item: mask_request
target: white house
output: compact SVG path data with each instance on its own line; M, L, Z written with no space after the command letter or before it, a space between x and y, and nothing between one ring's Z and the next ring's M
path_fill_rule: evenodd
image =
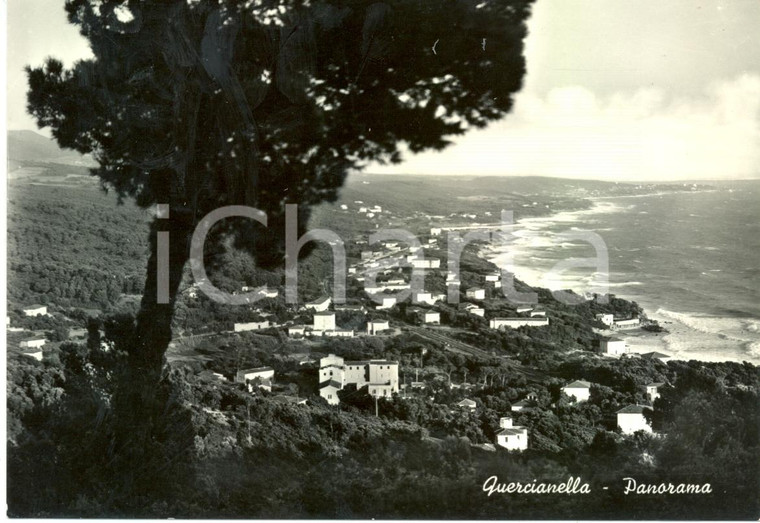
M266 380L271 380L274 378L275 372L271 367L260 367L251 369L239 370L236 374L235 382L240 383L245 383L250 380L259 379L263 381Z
M620 328L632 328L637 327L641 324L639 318L633 318L629 319L615 319L613 323L612 327L617 329Z
M31 339L22 340L19 345L20 348L38 348L44 346L46 342L46 338L29 338Z
M542 317L536 317L534 318L495 318L490 320L489 325L491 329L501 329L506 327L515 328L526 326L534 327L539 326L545 326L549 324L548 318Z
M500 279L500 273L496 272L492 273L490 273L485 275L485 281L488 282L498 282Z
M434 303L439 301L444 303L447 302L447 298L448 298L447 294L441 293L439 294L434 294L432 295L432 299Z
M650 402L654 403L655 400L660 397L659 390L658 392L659 387L663 386L665 384L661 382L654 382L646 385L645 384L646 394Z
M304 336L306 332L306 326L304 325L294 325L287 328L288 336Z
M412 298L412 303L423 303L433 305L435 302L431 293L429 292L414 292Z
M43 353L40 349L40 351L28 352L21 353L25 356L30 357L38 361L42 361L43 359Z
M310 308L315 310L317 312L321 312L326 311L329 307L331 305L332 301L330 297L323 297L306 304L306 308Z
M374 335L382 331L390 329L389 321L385 320L372 320L367 323L367 334Z
M376 306L376 309L379 310L390 309L396 305L396 297L391 297L382 296L380 297L375 297L376 300L379 300L379 302Z
M616 337L602 338L599 343L599 349L602 354L613 356L618 356L627 353L626 344L624 340Z
M527 428L520 426L513 426L512 417L502 417L499 424L501 431L497 433L496 444L509 450L517 450L521 451L528 449L528 433Z
M433 311L421 311L419 316L421 321L425 324L440 324L440 313Z
M265 329L270 327L269 321L263 321L261 322L235 323L234 326L234 332L252 331L256 330Z
M36 304L23 308L23 313L27 316L33 317L36 316L43 316L48 314L47 307L39 304Z
M546 317L546 311L542 309L538 310L533 309L535 310L530 311L530 317Z
M479 288L471 288L466 291L466 297L470 299L483 300L485 299L485 289Z
M579 402L588 401L590 394L590 383L582 380L577 380L561 388L561 391L574 401Z
M342 389L341 383L331 380L325 381L327 382L320 383L319 394L329 403L327 404L335 405L339 404L338 391Z
M433 236L438 236L441 234L442 230L441 228L431 228L430 231L430 235Z
M323 330L323 331L336 329L336 318L334 312L318 312L314 314L313 325L313 330Z
M614 322L614 318L613 314L610 314L600 313L595 315L595 319L606 325L611 327L612 326Z
M632 434L638 431L643 431L651 433L652 429L645 417L644 412L647 410L651 411L652 410L648 407L637 405L630 405L617 411L617 423L621 430L625 434Z

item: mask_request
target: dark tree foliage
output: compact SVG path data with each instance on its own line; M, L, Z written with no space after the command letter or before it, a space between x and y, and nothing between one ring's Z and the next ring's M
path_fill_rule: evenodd
M522 52L531 0L492 1L488 0L409 0L324 2L228 0L66 0L69 19L89 41L94 57L65 70L61 62L51 58L41 67L27 69L29 81L28 108L41 127L48 126L61 146L92 154L100 166L93 171L105 189L113 189L120 198L134 198L139 205L169 204L169 217L154 220L150 236L151 249L142 303L128 346L128 366L114 404L120 425L114 450L127 465L141 459L161 408L155 395L171 334L173 308L195 225L209 212L227 205L251 205L268 213L268 228L243 220L225 220L207 242L209 263L230 235L264 267L282 260L286 203L299 204L299 234L305 230L310 205L335 199L348 171L372 161L398 161L401 143L413 151L444 148L450 137L501 118L509 111L526 69ZM156 240L158 230L170 232L169 303L157 303Z

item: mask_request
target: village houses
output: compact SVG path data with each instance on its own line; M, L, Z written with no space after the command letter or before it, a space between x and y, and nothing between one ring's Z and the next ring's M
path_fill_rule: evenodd
M399 391L398 362L385 360L351 361L346 361L341 357L331 354L320 360L319 381L320 396L324 398L331 404L340 403L336 392L352 384L358 389L367 386L369 394L375 397L390 397Z

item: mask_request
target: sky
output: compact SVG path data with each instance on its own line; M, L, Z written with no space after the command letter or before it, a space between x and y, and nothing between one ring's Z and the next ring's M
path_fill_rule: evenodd
M404 155L404 163L392 166L370 165L369 172L415 174L534 175L628 181L760 178L760 30L760 0L538 0L533 10L526 47L528 73L511 115L485 129L461 136L445 151ZM33 121L25 113L25 64L39 65L46 56L57 56L68 65L90 53L86 43L66 21L61 0L8 0L7 128L37 130Z

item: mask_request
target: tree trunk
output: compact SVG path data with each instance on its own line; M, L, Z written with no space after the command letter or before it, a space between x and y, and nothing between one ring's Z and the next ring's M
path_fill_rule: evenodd
M189 246L192 233L192 222L182 210L171 209L169 219L156 219L151 226L150 237L151 253L147 267L144 293L136 320L134 333L128 347L128 357L127 366L120 378L114 399L113 412L115 416L113 442L111 449L112 461L123 485L129 490L139 485L156 463L151 463L152 450L156 447L152 441L159 417L164 414L166 399L160 388L165 359L165 354L172 337L171 326L175 303L184 268L189 256ZM169 303L158 303L157 291L159 287L158 264L159 258L157 240L159 231L169 231L168 290Z

